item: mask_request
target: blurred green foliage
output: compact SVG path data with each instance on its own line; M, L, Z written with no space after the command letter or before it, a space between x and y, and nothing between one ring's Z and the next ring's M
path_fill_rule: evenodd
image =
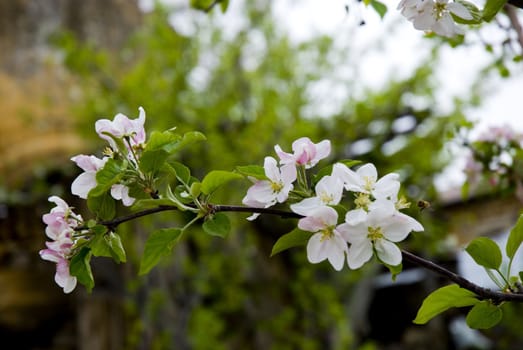
M180 153L179 159L200 178L213 169L233 170L236 165L262 164L265 155L274 155L273 146L278 143L287 151L295 138L306 136L317 142L325 138L332 140L333 152L329 160L355 158L375 163L381 174L397 170L401 175L405 194L411 199L434 199L433 177L450 159L443 146L457 126L465 124L461 110L469 101L459 101L451 114L441 115L436 112L431 68L437 60L437 49L427 63L423 62L409 79L391 82L381 91L367 91L362 98L349 97L338 113L327 118L309 114L316 97L311 96L311 85L346 65L363 64L363 60L351 56L350 45L335 48L332 38L321 37L299 44L293 43L286 34L276 28L269 2L247 2L243 19L248 23L232 38L214 21L219 14L188 13L195 16L189 22L194 31L190 36L177 32L169 23L171 12L159 6L147 16L139 31L122 51L110 53L80 44L66 33L55 40L64 51L66 64L82 80L83 98L76 111L80 132L93 140L93 150L103 148L103 142L95 139L94 120L121 112L134 119L140 105L147 111L146 129L150 131L177 127L180 132L195 130L203 132L209 140ZM128 347L192 349L345 349L356 346L352 324L366 321L352 319L350 306L356 283L374 268L337 273L327 264L309 265L303 249L293 249L269 259L272 245L278 237L292 229L295 221L263 216L250 224L243 214L231 214L233 233L225 239L208 236L200 229L193 229L173 251L172 257L148 275L136 278L137 266L145 237L156 228L183 226L184 214L162 213L122 227L129 259L135 264L129 273L129 330ZM250 183L235 183L214 195L216 203L239 204ZM428 231L437 238L437 227L425 222ZM348 80L343 82L349 90L356 84ZM421 240L426 243L428 237L422 233ZM420 215L413 207L409 214Z

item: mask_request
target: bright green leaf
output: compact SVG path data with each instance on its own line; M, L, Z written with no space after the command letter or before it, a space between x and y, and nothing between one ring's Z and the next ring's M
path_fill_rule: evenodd
M473 258L476 263L486 268L493 269L497 269L500 267L502 260L502 256L501 251L499 247L496 242L491 239L487 237L479 237L470 242L466 249L467 253Z
M231 229L231 225L229 219L227 215L223 213L216 213L210 218L204 221L203 226L202 224L203 229L207 234L215 236L224 237L228 235Z
M95 196L99 196L106 192L110 189L112 185L120 181L123 176L123 172L127 165L127 163L110 158L105 164L103 168L97 171L96 176L96 180L97 186L95 187L89 192L88 197Z
M165 150L159 149L161 150L148 151L144 151L141 156L139 166L142 171L146 173L155 173L162 169L165 161L169 155Z
M90 292L94 286L94 279L90 265L91 253L90 249L84 246L77 254L73 256L70 262L69 269L71 275L76 277L78 282L82 284L86 287L87 291Z
M148 238L145 244L144 250L140 265L139 274L142 275L148 273L153 267L157 265L161 258L169 254L174 246L177 242L182 230L178 228L168 228L164 229L160 229L153 232Z
M277 240L272 249L271 257L283 251L293 247L299 246L306 245L308 241L313 234L312 232L304 231L297 228L292 231L288 233L283 235Z
M475 294L468 290L462 288L455 284L442 287L436 290L426 297L421 306L414 321L415 324L424 324L426 323L439 314L453 307L462 307L474 305L480 301L475 298Z
M520 215L515 226L511 230L507 241L506 248L506 254L511 260L515 255L520 246L523 241L523 215Z
M191 177L190 170L189 168L182 164L176 161L170 161L169 164L175 172L176 174L177 179L184 184L188 185L190 182Z
M379 15L382 18L382 20L385 15L387 11L387 6L383 3L379 1L375 0L372 0L370 4Z
M104 235L104 238L110 248L111 254L114 260L118 263L122 262L126 262L126 255L125 250L121 241L121 239L119 235L113 232L109 232L111 233Z
M208 195L212 193L221 186L233 180L244 178L240 174L228 171L218 170L213 170L206 175L202 181L201 186L201 192Z
M493 304L489 300L484 300L475 304L472 308L467 315L466 322L468 326L474 329L487 329L493 327L500 322L503 316L502 311L500 307Z
M451 14L455 22L463 24L479 24L483 22L482 11L474 4L470 2L463 0L455 0L455 2L460 4L464 6L469 12L472 16L473 18L470 20L464 19L458 16L457 16L451 12L450 14Z
M166 151L167 151L171 154L177 152L187 145L197 142L206 140L206 138L204 134L200 132L196 131L192 131L184 134L182 139L176 143L171 144L166 147Z
M162 198L158 199L142 199L137 201L132 205L131 210L134 211L142 211L144 210L156 208L162 206L170 206L177 207L177 203L168 198Z
M483 9L483 19L488 22L494 18L495 16L503 7L506 4L507 0L487 0Z
M109 220L115 217L115 201L107 191L98 196L93 196L89 195L87 201L88 207L91 211L97 215L97 217L103 220Z
M243 175L248 177L252 177L259 180L267 180L267 177L265 173L265 169L261 166L255 165L250 165L246 166L237 166L236 169L239 173Z

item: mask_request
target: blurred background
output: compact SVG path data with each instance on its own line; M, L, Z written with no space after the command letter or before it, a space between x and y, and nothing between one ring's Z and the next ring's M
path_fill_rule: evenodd
M146 131L177 127L180 132L199 130L209 139L178 155L199 178L214 169L232 170L237 165L262 164L264 156L272 154L275 143L288 151L294 139L306 135L316 142L328 137L334 148L329 160L355 158L374 163L382 175L392 171L400 173L403 193L414 203L420 200L431 202L431 208L422 211L414 205L406 211L424 224L425 232L411 235L404 247L456 270L458 249L476 235L495 235L507 229L519 215L520 203L509 193L503 196L484 195L461 199L459 174L460 136L474 130L472 120L484 122L485 113L496 113L491 101L502 80L520 76L519 50L509 47L516 35L502 23L472 30L465 41L445 40L416 32L394 11L394 3L383 20L357 2L341 1L324 13L304 3L232 0L225 14L218 7L207 13L193 9L186 0L157 3L116 0L0 0L0 104L3 113L0 128L0 335L4 349L491 349L519 349L523 341L517 317L521 307L506 306L504 323L483 334L467 330L458 311L445 313L422 328L411 323L425 295L447 282L407 264L395 283L378 266L335 272L328 263L309 265L304 249L295 248L270 258L271 247L278 237L292 229L295 221L263 216L251 224L244 214L231 214L233 232L225 239L211 237L194 228L173 251L171 256L146 276L136 276L144 241L153 228L180 226L186 218L177 213L162 213L120 227L129 261L121 266L103 257L92 260L96 286L90 295L80 286L68 296L53 281L55 266L38 258L46 239L41 216L50 210L49 195L59 195L89 218L84 202L70 196L70 183L81 171L68 159L77 153L100 155L105 144L94 132L94 121L121 113L135 119L140 105L147 111ZM239 204L248 186L247 182L221 191L215 199L222 204ZM514 121L517 105L498 104L500 115L489 115L492 121ZM334 23L325 31L318 23ZM451 51L461 59L448 59Z

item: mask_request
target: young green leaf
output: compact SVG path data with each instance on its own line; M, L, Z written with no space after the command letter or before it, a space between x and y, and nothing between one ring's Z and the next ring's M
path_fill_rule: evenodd
M212 193L221 186L233 180L244 178L240 174L228 171L218 170L213 170L206 175L202 181L200 190L203 193L208 195Z
M115 217L115 201L107 191L98 196L93 196L89 195L87 201L88 208L97 215L97 217L103 220L109 220Z
M487 0L483 9L483 19L488 22L494 18L495 16L503 7L506 4L507 0Z
M184 184L189 185L191 178L190 169L181 163L180 163L176 161L169 161L169 164L175 172L176 174L177 179Z
M83 247L76 255L72 257L69 267L70 273L71 275L76 277L79 283L83 284L86 288L89 293L94 286L94 279L90 265L91 253L90 249L87 247Z
M140 265L139 274L142 275L148 273L153 267L157 265L161 258L169 254L176 243L182 231L180 228L167 228L165 229L160 229L153 232L148 238L145 244L144 250Z
M379 1L375 0L372 0L370 4L379 15L382 18L382 20L385 15L387 11L387 6L383 3Z
M511 230L507 241L506 248L506 254L511 260L515 255L520 246L523 241L523 214L518 219L518 220L515 226Z
M110 158L105 164L102 169L98 170L96 174L96 180L97 186L90 190L88 197L95 196L99 196L106 192L110 189L112 185L120 181L123 176L123 171L125 170L127 163L117 160Z
M254 165L250 165L246 166L237 166L236 169L239 173L243 175L248 177L252 177L259 180L267 180L267 176L266 176L264 168L262 166Z
M203 226L202 224L203 229L207 234L215 236L224 237L228 235L231 229L231 225L229 219L227 215L223 213L216 213L211 217L203 222Z
M445 286L438 289L433 292L426 297L421 306L414 321L415 324L425 324L433 318L443 312L454 307L462 307L474 305L480 301L475 298L475 294L468 290L462 288L455 284L451 285Z
M486 268L493 269L497 269L500 267L502 260L502 256L501 251L498 245L491 239L487 237L479 237L470 242L466 249L467 253L474 259L476 263Z
M474 305L467 315L466 320L467 325L471 328L476 329L487 329L493 327L500 322L503 316L502 311L500 307L493 304L487 300L483 300Z
M111 255L116 262L118 263L122 262L126 262L126 255L125 250L121 241L121 239L119 235L113 232L109 232L111 233L104 235L104 239L107 243L110 249Z
M293 247L299 246L306 245L308 241L313 234L312 232L304 231L297 228L292 231L288 233L283 235L277 240L272 249L271 257L283 251Z
M182 139L176 143L170 144L165 148L170 154L177 152L184 147L190 144L197 142L206 140L206 138L204 134L200 132L196 131L192 131L184 134Z
M139 164L140 170L146 173L156 173L162 169L165 161L169 155L165 150L159 149L160 150L144 151L141 156Z
M456 23L467 24L479 24L483 22L482 11L474 4L468 1L462 0L455 0L455 2L460 4L462 5L468 10L472 17L472 19L468 20L462 18L452 13L453 12L450 13L453 19Z
M142 199L137 201L131 206L131 210L134 211L141 211L149 209L156 208L162 206L169 206L178 207L176 202L175 202L168 198L160 198L158 199Z

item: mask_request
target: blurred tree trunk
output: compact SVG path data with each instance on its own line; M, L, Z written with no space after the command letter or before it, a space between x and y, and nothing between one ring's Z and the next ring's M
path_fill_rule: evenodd
M50 36L64 30L70 31L81 41L111 50L118 50L141 21L142 15L136 1L120 0L0 0L0 104L2 108L2 125L0 129L0 237L0 332L5 348L30 349L121 349L125 341L121 269L104 266L113 263L103 260L97 270L104 271L97 280L97 291L87 297L80 287L71 295L65 295L53 281L54 267L52 263L44 262L38 257L38 250L44 248L45 235L41 215L49 209L47 198L48 189L34 190L39 186L50 186L68 192L73 171L68 159L72 154L89 152L84 142L75 132L75 122L69 110L78 99L73 81L62 66L60 53L50 43Z

